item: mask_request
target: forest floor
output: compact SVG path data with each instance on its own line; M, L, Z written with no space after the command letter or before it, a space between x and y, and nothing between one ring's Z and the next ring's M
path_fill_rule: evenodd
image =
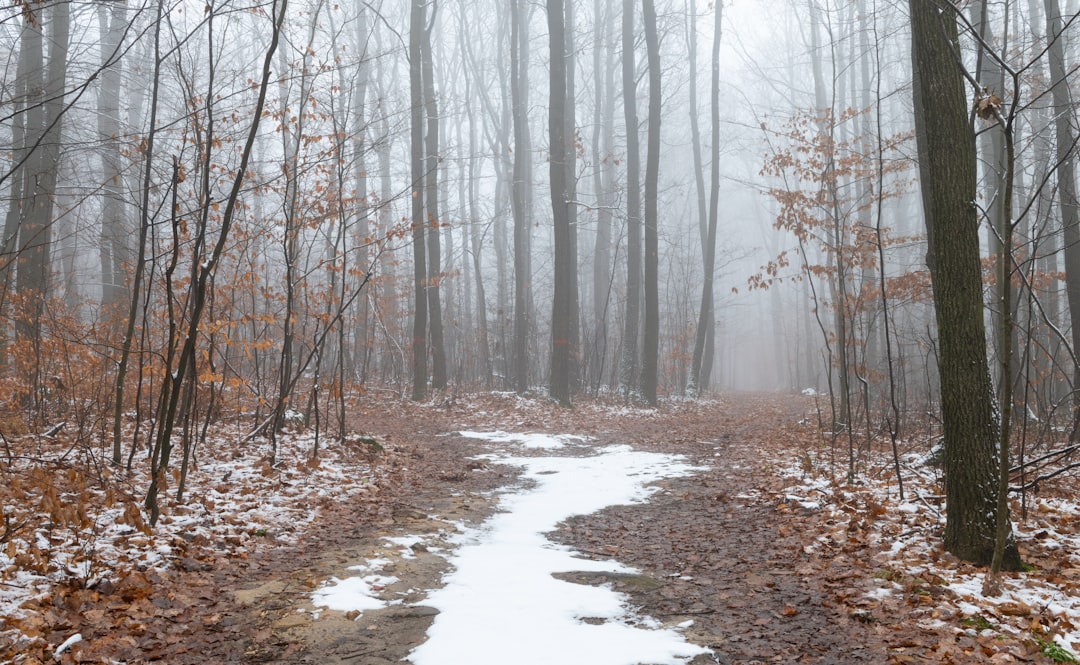
M37 579L18 570L34 566L14 535L6 533L0 558L0 663L91 662L387 664L401 662L424 640L438 610L424 604L428 591L441 585L456 531L481 525L496 512L507 488L521 486L518 467L485 462L493 443L457 434L465 430L586 436L595 451L614 444L684 457L696 472L659 481L648 500L566 519L548 537L588 558L619 561L639 571L631 575L569 571L559 579L609 587L625 594L636 613L679 628L688 642L710 649L689 663L974 663L1065 662L1080 645L1080 525L1071 478L1033 498L1017 531L1030 572L1007 576L1005 595L984 599L978 592L982 572L941 551L938 472L920 462L929 445L909 442L903 447L907 501L900 501L885 451L861 451L856 483L846 483L847 444L822 437L814 396L728 395L713 401L670 401L653 410L585 400L572 410L507 394L464 395L421 406L386 398L353 411L355 428L379 442L326 442L319 465L303 459L247 477L230 471L189 489L189 504L164 507L174 518L172 536L148 530L129 512L123 546L95 544L94 573L71 558L66 578L45 566ZM390 576L369 592L398 602L360 612L332 611L314 604L316 593L351 576L358 564L374 561ZM262 509L291 501L303 513ZM180 519L194 511L203 516L196 523ZM5 499L5 518L17 512ZM257 484L268 477L272 490Z

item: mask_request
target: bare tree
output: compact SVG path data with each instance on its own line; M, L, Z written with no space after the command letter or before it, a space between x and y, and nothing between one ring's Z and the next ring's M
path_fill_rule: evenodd
M531 283L529 204L530 171L529 136L525 87L527 83L524 73L527 69L527 19L523 16L519 0L511 0L510 7L511 34L510 55L510 80L514 141L512 196L514 223L514 291L513 362L513 386L518 393L524 393L528 387L528 360L529 310Z
M436 1L430 2L431 15L427 20L427 26L423 33L421 43L422 76L424 84L424 107L426 115L426 133L425 141L426 161L424 206L427 229L427 255L428 265L426 290L428 301L428 324L431 352L431 382L433 390L441 390L447 387L447 365L442 315L441 292L441 261L439 199L439 131L440 121L435 90L432 45L432 33L434 29L437 6Z
M1075 177L1075 144L1073 103L1066 75L1063 25L1059 3L1055 0L1044 0L1047 30L1049 68L1051 77L1054 118L1059 206L1063 231L1066 296L1071 320L1071 339L1074 352L1080 352L1080 208L1078 204ZM1080 385L1080 365L1074 365L1073 377L1073 425L1070 437L1074 441L1080 438Z
M645 242L644 281L645 302L644 335L641 387L643 397L649 405L657 404L658 361L659 357L659 274L658 203L661 114L661 75L655 4L653 0L643 0L643 20L647 50L649 85L649 108L646 171L645 178L645 206L644 229Z
M710 115L711 119L711 155L710 198L707 227L704 233L704 273L701 300L688 391L692 395L696 395L704 386L702 380L704 373L707 344L713 342L709 332L714 329L714 281L719 200L719 137L720 124L719 91L719 51L722 33L722 2L717 2L714 11L714 38L711 57ZM694 140L695 152L699 151L698 140ZM703 210L703 193L699 209ZM696 108L692 108L691 112L696 118Z
M572 350L572 312L574 307L573 288L577 272L572 250L571 227L567 194L567 136L566 131L567 81L563 0L547 0L549 34L550 74L549 116L550 156L549 167L555 243L554 274L554 293L552 310L551 339L550 393L561 405L569 406L571 399L570 367Z
M427 332L428 308L426 264L425 230L427 225L424 216L424 127L423 80L423 44L425 28L425 0L413 0L411 5L409 43L411 124L411 193L414 298L415 308L413 320L412 353L413 370L412 377L412 400L419 401L425 399L427 392Z
M642 274L640 167L639 124L637 112L636 85L637 77L635 55L635 39L634 0L623 0L622 35L622 71L624 112L626 132L627 211L627 266L626 299L620 380L628 395L638 387L637 381L639 353L638 348Z

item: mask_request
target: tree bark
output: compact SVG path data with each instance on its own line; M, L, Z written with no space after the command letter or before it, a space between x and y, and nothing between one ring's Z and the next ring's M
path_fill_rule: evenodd
M514 250L513 385L516 392L523 393L528 389L528 349L530 285L531 279L530 275L528 201L529 174L528 123L523 74L529 63L522 62L527 40L525 23L521 15L520 0L511 0L511 51L510 56L511 68L510 81L514 137L512 203L514 222L513 242Z
M959 52L956 20L941 0L909 0L912 32L913 89L920 179L928 241L927 263L930 270L939 338L939 373L945 442L946 500L947 516L944 540L946 549L960 558L980 564L991 563L995 543L998 427L994 416L984 328L977 211L975 207L977 170L974 135L968 119L964 82L955 54ZM1015 569L1020 566L1019 552L1010 537L1003 568Z
M423 51L422 42L425 29L425 0L413 0L410 15L409 57L410 61L411 149L411 201L414 278L414 307L412 350L413 371L412 376L412 398L415 402L425 400L427 392L427 319L428 309L425 236L426 222L424 218L424 116L422 67Z
M1075 176L1074 147L1076 140L1072 124L1075 118L1065 66L1065 46L1063 42L1063 24L1058 0L1044 0L1047 27L1048 55L1054 110L1056 142L1056 154L1059 201L1063 231L1066 296L1071 324L1071 339L1074 353L1080 353L1080 205L1078 205ZM1080 384L1080 365L1073 365L1073 429L1069 439L1075 441L1080 435L1080 393L1076 389Z
M433 58L431 39L434 28L436 4L431 1L432 15L427 20L428 27L424 32L421 44L425 110L427 122L426 149L426 183L424 200L425 216L427 227L427 252L428 270L427 275L428 319L431 353L431 387L437 391L447 387L447 365L443 326L440 282L442 269L441 262L439 199L439 128L438 104L435 94Z
M40 135L40 101L31 96L40 93L43 64L42 35L40 18L28 13L21 28L20 44L14 88L11 140L11 160L18 170L10 173L9 205L6 215L0 252L0 321L8 321L7 309L9 301L8 294L17 275L18 254L20 230L29 203L24 198L28 190L27 173L35 143L27 139ZM7 350L10 338L6 323L0 323L0 366L6 366L9 361Z
M607 356L608 312L611 297L612 267L612 217L610 192L613 178L612 133L614 122L614 75L612 63L612 51L605 42L610 36L613 11L610 1L594 0L594 20L596 24L593 55L594 83L594 100L592 151L594 165L593 186L596 203L596 234L593 255L592 288L592 307L593 331L589 359L590 372L593 376L594 389L598 390L603 380L603 372Z
M581 381L581 338L580 291L578 268L578 236L577 173L576 163L578 151L578 139L576 121L576 55L575 32L575 0L564 0L564 43L566 86L566 100L564 114L566 151L566 195L570 237L569 262L572 272L570 287L570 358L569 377L571 393L577 391Z
M627 274L623 350L620 371L620 380L628 395L636 389L638 369L638 341L642 276L640 160L639 138L638 134L639 124L636 105L636 84L634 0L623 0L622 33L622 68L624 111L626 133L627 205Z
M102 143L102 209L100 251L102 287L102 304L108 307L116 307L130 299L126 291L127 273L131 268L132 252L129 243L130 234L125 213L122 192L119 109L122 69L120 47L126 24L124 2L113 0L98 6L100 27L102 70L98 104L98 133Z
M659 48L654 0L643 0L643 17L648 63L649 91L649 106L645 187L645 207L644 230L645 242L644 285L645 297L644 342L641 387L643 397L649 405L657 405L659 351L658 228L658 187L661 119L661 76Z
M711 155L710 198L707 224L705 229L703 250L704 270L702 293L688 391L692 396L696 396L704 387L702 379L706 369L705 363L707 343L714 342L710 333L714 328L714 279L719 197L719 52L722 33L722 3L717 3L714 16L714 40L712 45L710 102L711 112ZM703 190L699 207L703 207ZM696 108L691 111L696 115Z
M562 405L569 406L571 399L570 374L571 348L571 310L573 306L572 281L576 279L571 250L571 230L567 198L567 142L565 117L566 107L566 69L563 0L547 0L549 36L550 72L549 99L549 126L550 148L549 173L554 236L554 292L551 325L550 395Z

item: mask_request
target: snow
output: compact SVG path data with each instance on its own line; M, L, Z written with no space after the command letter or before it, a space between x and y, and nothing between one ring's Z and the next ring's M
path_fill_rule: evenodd
M821 524L824 531L809 550L824 557L848 538L849 523L869 514L873 519L864 522L866 542L879 548L873 565L908 579L922 575L945 588L948 594L936 600L936 609L947 614L954 611L960 618L978 616L988 619L1003 633L1036 634L1074 653L1080 653L1080 598L1075 573L1080 572L1080 537L1073 531L1080 520L1080 501L1047 497L1033 498L1028 521L1014 521L1014 532L1023 553L1061 552L1065 560L1062 572L1037 570L1000 576L1003 593L995 598L982 595L986 568L964 564L940 553L940 540L946 516L931 503L940 491L935 476L918 465L928 456L915 453L906 456L904 483L908 501L898 502L890 457L871 459L871 468L877 466L879 472L865 474L859 487L844 485L840 479L830 484L824 459L816 468L805 469L802 460L777 467L778 474L791 481L779 498L789 502L814 492L822 494ZM868 591L862 597L878 601L906 593L903 585L893 584ZM1052 633L1036 633L1046 629L1046 619L1057 628ZM880 516L868 506L879 505ZM1015 520L1021 512L1014 507L1012 514Z
M674 629L643 629L648 624L631 612L626 597L607 588L575 584L555 579L552 573L574 571L636 572L614 561L595 561L578 558L573 551L554 544L542 535L570 516L591 513L611 505L644 501L654 490L646 485L663 478L690 474L694 469L675 456L635 451L626 446L603 447L590 457L498 457L497 462L522 467L532 487L502 496L500 512L478 528L465 532L462 544L450 561L455 570L444 578L445 586L432 592L424 603L439 609L427 641L411 654L413 665L442 665L446 663L544 665L553 663L603 665L665 664L682 662L707 650L689 643ZM483 438L493 441L519 441L528 450L533 436L498 433Z
M373 610L385 607L389 604L378 597L378 593L385 587L398 581L396 577L379 575L369 575L362 577L352 577L341 579L334 577L325 585L313 593L312 604L317 607L325 607L329 609L343 612ZM368 568L365 566L357 566L350 569Z
M483 440L496 443L515 443L527 449L540 449L549 450L562 448L570 443L587 441L586 437L571 435L553 435L541 433L522 433L518 434L501 431L491 432L461 431L457 433L463 437Z
M68 638L56 648L53 654L54 659L59 661L62 655L67 649L83 640L83 636L81 634L77 633Z
M411 559L416 557L413 551L413 546L421 543L424 541L423 537L417 536L406 536L402 537L385 537L381 540L400 547L399 554L404 559Z
M329 487L334 501L370 491L381 478L362 457L352 455L357 443L324 439L319 464L309 463L314 437L310 433L282 434L278 440L278 462L272 470L259 461L267 454L267 445L240 442L224 427L212 429L209 441L200 447L199 464L190 471L184 503L176 503L173 488L159 497L163 512L153 533L146 533L125 512L131 512L144 522L146 518L139 499L122 491L129 486L146 486L145 465L136 466L132 477L112 482L114 499L94 484L82 494L60 494L62 502L84 506L89 519L86 525L67 523L54 526L45 512L28 519L29 526L10 540L8 548L0 548L0 634L16 642L32 642L42 637L21 635L6 619L20 619L35 611L22 608L26 601L46 595L58 584L74 582L91 588L100 581L121 579L129 570L159 570L173 567L180 556L197 557L242 554L259 547L274 547L294 541L317 515L319 505L332 500L316 498ZM35 549L48 559L44 570L18 564L20 556ZM16 460L12 470L27 475L33 471L30 458ZM104 468L103 475L110 478L112 469Z

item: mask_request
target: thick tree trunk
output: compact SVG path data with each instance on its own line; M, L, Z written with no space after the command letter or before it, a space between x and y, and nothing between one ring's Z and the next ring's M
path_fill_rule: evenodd
M15 318L15 330L18 339L29 344L24 350L31 352L31 360L27 364L29 384L35 408L39 407L42 395L41 368L41 345L44 323L45 302L50 296L51 249L53 216L60 162L70 24L70 5L66 2L53 2L45 5L48 51L44 80L37 76L29 88L26 145L30 148L23 169L26 177L23 183L24 204L19 231L16 289L21 299ZM30 62L42 62L40 30L30 30L38 50L30 56Z
M940 0L910 0L915 111L920 178L928 240L927 262L930 269L938 328L942 415L944 424L947 516L944 540L946 549L962 559L982 564L990 563L995 543L998 427L994 415L983 314L978 215L973 203L976 199L976 158L973 131L969 124L963 78L954 54L958 48L956 19ZM1017 548L1010 538L1003 568L1014 569L1021 565Z
M41 106L38 100L32 99L31 94L40 92L43 61L41 23L37 16L28 15L21 29L20 44L14 88L11 139L12 143L11 158L15 170L5 175L10 180L9 201L0 247L0 367L9 363L8 347L11 331L7 328L9 300L8 294L14 283L18 261L19 234L28 202L24 200L32 143L27 141L27 137L37 137L39 131Z

